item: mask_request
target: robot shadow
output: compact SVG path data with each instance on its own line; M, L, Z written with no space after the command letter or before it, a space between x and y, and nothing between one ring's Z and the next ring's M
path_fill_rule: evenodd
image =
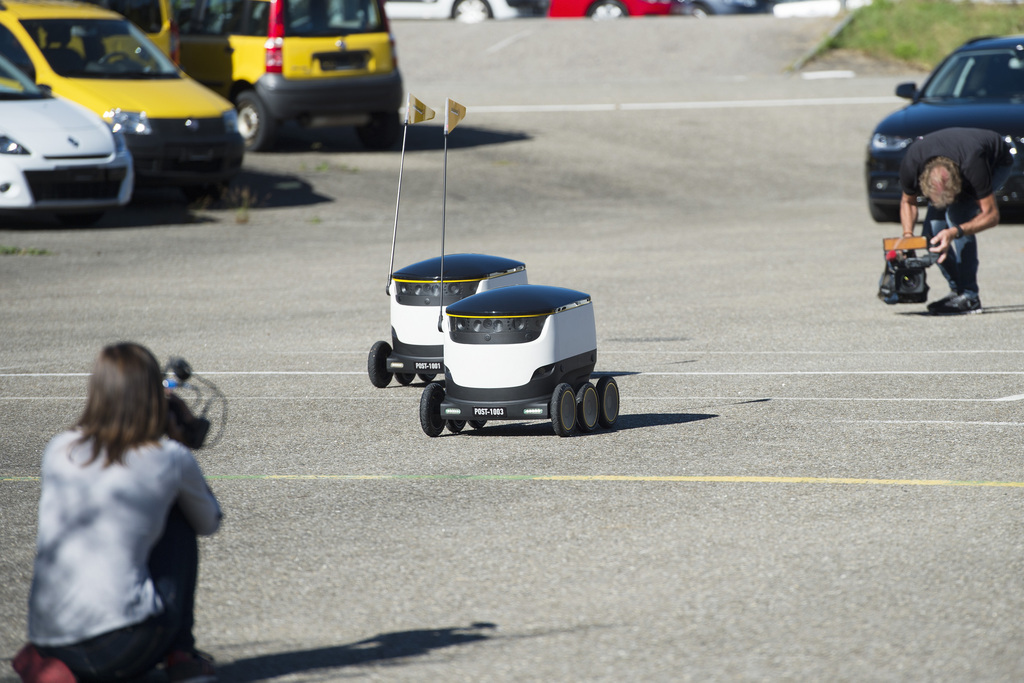
M599 427L590 433L576 432L573 438L586 437L596 437L612 432L643 428L690 423L720 417L716 414L660 413L650 413L646 414L620 415L612 429L610 430ZM489 436L514 436L520 438L525 436L548 437L553 436L553 428L550 422L489 422L479 429L466 428L460 435L484 437ZM446 432L442 437L455 435Z
M478 622L465 627L414 630L380 634L357 642L335 646L271 654L242 659L218 666L218 679L224 683L241 683L268 680L292 674L345 667L379 663L386 664L405 658L426 655L435 650L483 641L493 637L489 632L497 628L494 623Z

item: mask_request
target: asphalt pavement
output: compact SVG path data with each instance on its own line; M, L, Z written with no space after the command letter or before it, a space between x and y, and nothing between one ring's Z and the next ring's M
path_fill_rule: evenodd
M351 130L290 131L275 152L246 155L244 172L223 204L190 208L171 190L141 192L132 206L86 231L5 217L0 244L47 252L0 259L0 672L24 640L42 448L82 410L87 374L101 345L126 338L146 344L162 359L183 355L202 379L215 421L214 442L197 456L227 514L222 531L203 541L196 629L199 646L217 657L223 681L1020 680L1024 675L1024 542L1022 538L1024 411L1024 232L1008 224L980 236L982 315L930 318L922 305L887 306L876 298L883 240L899 228L870 221L863 182L864 147L876 121L899 106L893 86L924 75L865 64L808 63L796 74L787 70L827 35L833 20L730 17L609 22L525 20L465 26L442 22L394 22L406 89L440 112L447 97L467 106L467 117L446 139L437 121L409 127L399 206L400 152L363 152ZM490 423L482 430L428 439L417 421L422 382L376 390L366 376L367 351L390 333L386 285L398 204L397 266L438 255L443 223L448 253L478 252L522 260L533 283L572 287L593 296L598 336L597 373L615 375L623 397L617 430L559 439L544 422ZM932 299L946 293L941 275L931 270Z

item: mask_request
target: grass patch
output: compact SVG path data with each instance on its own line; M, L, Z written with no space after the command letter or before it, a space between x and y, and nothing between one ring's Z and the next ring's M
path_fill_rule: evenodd
M16 247L12 246L0 245L0 255L8 255L23 256L27 255L32 256L50 255L51 252L45 249Z
M247 187L233 188L225 195L224 200L225 204L233 210L235 214L235 222L239 224L248 223L250 210L254 208L260 204L261 200L256 193Z
M878 59L902 61L925 70L931 70L950 52L972 38L984 36L1024 33L1024 12L1018 4L979 4L946 0L874 0L871 5L858 9L847 26L829 42L828 48L854 50Z

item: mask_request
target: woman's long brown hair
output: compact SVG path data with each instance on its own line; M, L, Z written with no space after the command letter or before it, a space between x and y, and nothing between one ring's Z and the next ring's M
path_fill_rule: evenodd
M92 441L92 462L105 453L105 465L123 464L126 451L132 448L157 442L166 431L167 403L159 365L152 353L141 345L129 341L104 347L97 359L89 383L87 403L78 425L82 433L81 443Z

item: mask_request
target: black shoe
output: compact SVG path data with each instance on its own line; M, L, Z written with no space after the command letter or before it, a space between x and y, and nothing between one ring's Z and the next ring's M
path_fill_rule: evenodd
M946 295L946 296L927 305L927 310L931 313L935 313L938 309L942 309L949 301L957 296L957 293L952 291Z
M175 651L168 654L165 660L165 673L169 683L213 683L217 681L216 669L211 656L206 653L196 650L191 651Z
M935 315L957 315L978 313L982 313L982 306L978 297L971 297L964 294L958 294L934 303L928 306L929 312Z

